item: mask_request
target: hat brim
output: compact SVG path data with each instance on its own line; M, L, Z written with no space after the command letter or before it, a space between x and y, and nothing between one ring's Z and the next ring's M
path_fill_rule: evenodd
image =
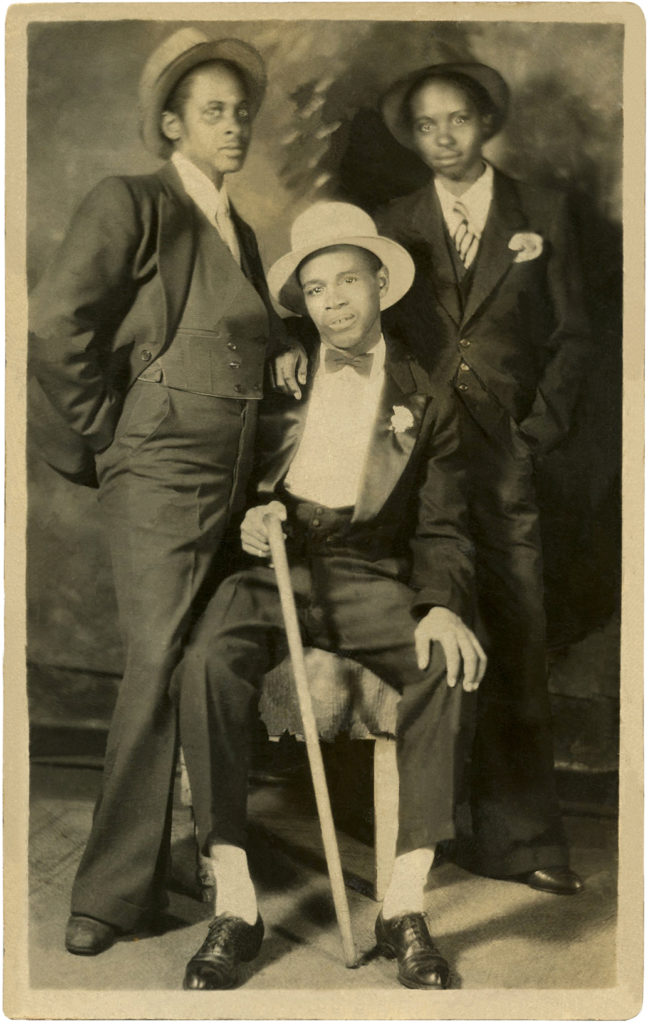
M227 61L236 67L244 81L251 120L255 117L262 102L267 84L265 66L260 54L252 46L237 39L222 39L197 44L185 51L165 66L154 81L140 85L139 110L140 135L144 144L149 151L165 159L173 152L173 143L163 135L160 124L162 112L171 92L183 75L198 65L213 60Z
M391 307L403 297L412 285L415 273L414 263L408 252L397 242L381 236L348 236L335 239L324 245L305 247L289 252L274 263L267 275L267 283L272 296L285 309L302 316L308 316L302 289L297 279L296 272L299 266L306 258L324 250L344 245L349 245L368 250L376 256L387 269L389 274L389 283L386 293L381 297L380 306L381 310Z
M505 80L494 68L476 63L446 63L429 66L415 71L394 83L384 94L379 102L382 117L392 135L406 148L415 150L411 129L404 107L404 102L408 93L417 83L429 78L459 75L472 80L488 95L493 107L493 120L488 137L495 135L502 127L508 111L509 91Z

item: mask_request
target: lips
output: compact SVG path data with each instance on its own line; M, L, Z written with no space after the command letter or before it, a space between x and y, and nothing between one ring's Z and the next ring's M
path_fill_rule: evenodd
M350 325L355 319L355 314L344 314L330 320L327 325L330 329L344 329Z

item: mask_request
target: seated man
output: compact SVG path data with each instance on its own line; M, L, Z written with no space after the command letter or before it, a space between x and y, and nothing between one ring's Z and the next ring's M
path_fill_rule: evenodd
M449 393L430 391L427 377L414 360L381 332L381 310L399 300L413 282L413 261L397 243L378 236L373 221L357 207L342 203L318 203L296 219L292 232L292 250L272 267L268 279L272 295L285 307L312 320L320 338L303 336L310 354L309 375L302 403L277 394L270 399L258 435L258 494L266 503L248 510L240 530L246 554L266 560L270 550L263 516L270 509L285 522L292 581L305 643L353 657L402 693L398 713L399 827L394 872L375 930L383 954L398 959L398 981L410 988L447 988L450 968L432 942L423 912L423 889L437 843L453 835L453 811L462 690L475 691L487 664L480 644L463 620L471 611L473 584L472 547L465 530L465 507L457 422ZM266 564L239 572L224 581L207 608L178 671L181 738L189 774L201 850L211 858L216 884L216 908L207 938L186 968L185 989L216 989L234 986L240 962L253 960L260 948L264 930L246 860L246 804L249 738L263 676L286 655L281 612L273 568Z

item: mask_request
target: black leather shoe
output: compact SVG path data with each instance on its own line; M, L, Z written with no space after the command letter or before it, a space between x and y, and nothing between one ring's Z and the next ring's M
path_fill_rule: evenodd
M72 954L90 956L96 955L110 948L120 933L119 929L110 924L88 916L73 913L68 919L65 937L65 949Z
M410 988L431 988L442 989L448 987L450 971L448 963L435 946L428 930L424 913L412 913L385 919L381 912L376 920L375 933L379 952L387 958L398 958L398 980L404 986Z
M566 865L539 869L522 876L522 880L530 887L537 890L559 895L576 895L584 890L584 881Z
M260 950L264 933L264 926L260 914L253 926L242 919L228 914L220 914L210 923L206 939L195 955L188 961L183 984L183 989L201 989L205 990L230 989L238 983L238 968L241 963L253 960Z

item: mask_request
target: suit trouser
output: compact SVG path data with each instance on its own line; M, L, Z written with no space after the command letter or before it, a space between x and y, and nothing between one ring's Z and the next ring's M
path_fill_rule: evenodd
M512 418L503 417L497 430L486 432L464 408L464 426L470 461L471 525L477 553L477 582L480 611L488 636L487 649L489 665L479 691L472 757L470 795L473 839L460 854L460 859L478 872L505 876L568 863L568 855L555 786L551 711L548 697L542 551L531 453Z
M161 904L168 858L171 803L177 745L177 703L168 692L172 672L181 656L199 591L211 572L230 511L244 485L247 462L253 445L256 404L174 391L154 383L137 382L128 394L113 444L97 459L101 504L106 517L121 630L125 645L125 670L109 732L102 783L91 832L73 887L72 909L129 930L148 911Z
M351 556L314 556L291 567L291 578L305 643L353 657L403 694L398 704L397 755L399 774L399 812L398 853L432 844L453 835L462 699L461 687L448 688L441 645L434 644L428 670L418 670L414 647L415 622L409 610L414 593L393 572L395 560L370 563ZM191 786L200 846L205 853L210 839L217 838L244 848L246 840L246 798L251 726L255 719L262 676L285 656L286 648L279 598L273 570L265 565L226 578L209 605L178 670L180 701L180 734Z

